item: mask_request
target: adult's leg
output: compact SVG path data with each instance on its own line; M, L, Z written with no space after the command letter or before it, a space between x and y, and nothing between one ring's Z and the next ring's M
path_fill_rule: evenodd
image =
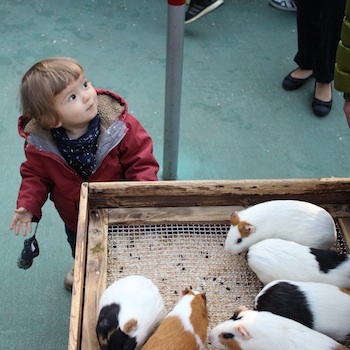
M297 38L298 50L294 60L301 69L306 70L312 70L314 67L314 56L318 46L319 42L318 38L321 26L320 19L320 2L323 0L296 0L297 8ZM326 1L332 2L331 0Z
M334 69L337 46L340 38L341 27L345 9L345 0L319 0L320 14L320 21L318 41L319 41L318 49L315 53L314 62L314 75L317 82L324 83L329 83L333 81L334 77ZM306 0L299 0L304 1Z

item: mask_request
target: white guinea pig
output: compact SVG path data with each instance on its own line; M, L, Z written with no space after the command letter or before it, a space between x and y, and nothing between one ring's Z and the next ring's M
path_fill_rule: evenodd
M350 333L350 291L333 285L313 282L299 282L287 280L277 280L266 285L259 293L256 297L254 303L254 309L261 311L269 311L275 314L292 319L306 326L329 336L338 341L343 341Z
M277 349L290 350L346 350L347 348L338 343L333 339L321 333L315 331L297 322L287 318L279 316L269 312L248 310L247 308L241 307L235 313L232 319L225 321L214 328L210 333L210 338L211 344L220 349L239 350L273 350Z
M263 284L266 284L274 280L285 279L297 281L326 283L338 286L344 288L350 288L350 254L341 254L332 250L323 250L307 247L294 242L278 239L267 239L255 244L249 248L247 255L248 264Z
M257 204L239 212L234 212L231 216L231 226L228 232L225 244L225 250L233 254L239 253L245 250L255 243L268 238L278 238L293 241L316 248L323 249L328 249L335 243L336 237L336 231L334 221L330 214L322 208L311 203L295 200L273 200Z
M140 349L143 344L153 332L166 315L166 310L161 296L158 289L151 280L139 275L130 275L115 282L104 291L99 302L99 317L97 322L96 331L101 349L126 350Z
M205 294L187 289L185 289L180 299L173 309L166 317L157 329L155 333L151 336L142 349L143 350L200 350L204 348L204 346L207 334L208 322L208 315Z

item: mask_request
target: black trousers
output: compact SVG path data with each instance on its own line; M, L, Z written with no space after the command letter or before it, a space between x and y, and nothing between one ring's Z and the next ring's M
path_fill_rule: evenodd
M342 22L344 15L346 0L297 0L297 22L298 44L298 51L294 60L301 69L311 69L313 70L316 81L323 83L330 83L334 78L334 68L337 45L339 41Z

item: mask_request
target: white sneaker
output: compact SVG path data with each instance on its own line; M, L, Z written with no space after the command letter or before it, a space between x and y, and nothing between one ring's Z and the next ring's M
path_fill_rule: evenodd
M292 0L269 0L269 4L274 7L282 10L293 11L297 11L297 7L294 1Z
M217 8L224 3L224 0L191 0L185 15L185 23L187 24L192 22L211 12Z

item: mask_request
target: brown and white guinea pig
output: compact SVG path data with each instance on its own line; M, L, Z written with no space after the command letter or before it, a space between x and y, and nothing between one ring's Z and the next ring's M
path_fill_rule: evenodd
M348 349L329 337L309 328L293 320L269 312L263 311L249 310L243 306L235 311L233 318L218 325L212 329L209 336L211 344L219 349L240 350L273 350L277 349L290 350L344 350Z
M314 282L300 282L285 280L278 280L268 283L257 295L254 302L254 309L261 311L268 311L278 315L292 319L328 336L338 341L343 341L350 333L350 291L333 285Z
M131 275L117 280L104 291L100 299L99 306L99 315L96 328L96 332L101 349L106 350L127 350L140 349L141 347L167 314L162 298L157 287L151 280L139 275Z
M268 239L255 244L249 248L247 255L248 264L255 273L260 281L264 284L281 279L285 279L297 281L326 283L338 286L344 288L350 288L350 255L336 252L332 250L323 250L307 247L294 242L278 239Z
M198 350L203 349L207 336L208 322L208 314L206 302L206 297L204 293L200 293L186 288L182 293L182 295L180 299L173 309L166 317L154 333L142 348L142 350Z
M335 243L336 237L336 231L334 221L330 214L324 209L311 203L295 200L273 200L254 205L244 210L232 214L230 219L231 225L225 243L225 250L233 254L237 254L245 250L255 243L268 238L279 238L294 241L304 245L322 249L328 249Z

